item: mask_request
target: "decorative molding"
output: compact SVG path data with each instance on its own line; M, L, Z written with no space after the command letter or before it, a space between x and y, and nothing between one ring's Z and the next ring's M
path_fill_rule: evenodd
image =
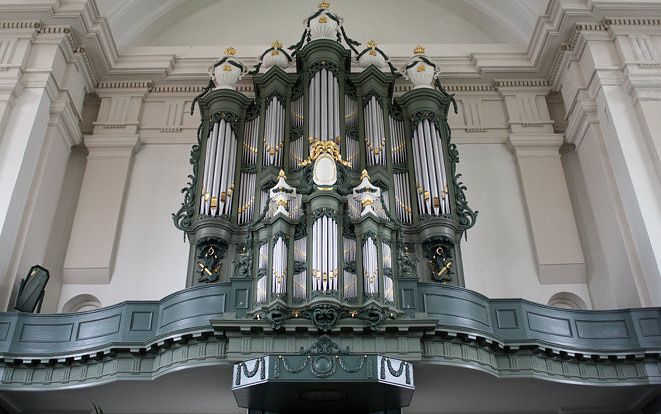
M0 30L6 30L27 29L38 29L42 26L40 21L36 20L6 20L4 21L0 21Z
M206 88L202 85L190 85L162 84L160 85L156 85L151 87L149 91L152 93L184 93L188 94L199 93Z
M603 26L606 28L613 26L661 26L661 18L649 17L608 17L603 20Z
M508 79L504 80L495 80L494 85L496 89L505 88L512 88L510 87L519 88L524 88L541 87L545 88L549 86L548 80L544 79Z
M148 90L151 86L151 81L129 80L110 80L98 82L97 89L144 89Z

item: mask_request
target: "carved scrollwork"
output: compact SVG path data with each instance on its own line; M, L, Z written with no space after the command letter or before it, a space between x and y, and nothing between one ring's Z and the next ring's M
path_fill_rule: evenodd
M455 144L450 144L448 150L451 167L452 183L455 197L456 213L459 224L466 230L474 226L478 215L478 211L474 211L468 204L465 193L466 187L460 180L461 174L456 173L456 165L459 161L459 155Z
M237 245L238 257L234 262L234 277L245 278L250 277L252 272L252 253L253 249L252 242L252 236L249 234L243 244Z
M239 116L233 113L229 112L217 112L210 115L209 119L211 124L224 120L229 123L231 127L235 134L239 134Z
M198 129L198 144L192 146L189 160L193 168L193 174L188 176L189 181L186 187L181 190L181 193L184 194L184 200L180 208L177 212L172 214L172 218L176 228L182 231L188 231L192 225L195 209L196 194L195 189L197 185L197 172L199 163L201 135L202 125Z

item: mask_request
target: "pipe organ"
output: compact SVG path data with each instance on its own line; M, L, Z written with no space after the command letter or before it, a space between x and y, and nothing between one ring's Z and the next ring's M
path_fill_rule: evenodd
M404 314L416 296L410 294L420 280L461 285L463 281L459 243L463 234L474 224L477 213L469 208L456 169L459 154L451 139L446 114L454 101L438 81L438 69L419 46L406 66L397 70L373 41L359 54L359 43L348 37L340 19L324 2L307 22L300 42L285 50L277 40L253 68L247 67L232 48L210 68L211 85L193 101L199 105L202 122L191 155L193 170L181 209L173 215L176 227L184 231L191 244L188 285L214 281L232 284L237 298L245 301L245 316L268 321L278 326L288 319L303 317L317 322L322 318L357 318L373 324ZM198 277L206 266L199 259L212 244L220 262L208 278ZM400 96L394 96L394 84L408 80L414 88ZM253 95L237 91L235 86L242 78L254 84ZM383 59L368 58L378 52ZM335 28L322 26L333 21Z

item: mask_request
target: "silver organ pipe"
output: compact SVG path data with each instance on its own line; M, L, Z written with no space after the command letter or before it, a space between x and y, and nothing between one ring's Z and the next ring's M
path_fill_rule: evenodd
M290 218L295 220L299 220L302 216L304 212L304 209L302 203L302 197L299 193L295 198L291 199L288 203L288 209Z
M343 273L344 285L344 299L355 299L357 296L357 276L356 274L345 269ZM356 257L356 242L354 239L343 237L344 257L344 263L355 263Z
M393 178L395 195L395 209L398 219L402 222L407 224L411 223L411 203L409 187L409 177L407 172L402 172L398 173L394 173L394 180Z
M372 236L368 236L363 246L363 268L364 290L367 295L374 295L378 294L379 285L378 280L378 266L377 247Z
M383 165L386 163L385 156L385 140L383 110L375 96L372 96L364 108L364 132L367 158L368 165Z
M262 276L257 282L257 288L256 301L259 303L266 303L267 299L266 283L267 279L266 276Z
M390 137L391 137L392 151L392 159L393 163L398 164L407 164L407 158L405 140L404 126L404 122L396 119L389 115Z
M329 71L329 78L332 78L333 82L333 114L332 118L334 127L334 132L333 137L338 143L341 138L340 125L340 112L339 108L340 100L339 87L339 83L337 79Z
M266 190L262 189L260 192L260 215L262 211L263 212L266 207L266 206L269 201L269 192Z
M358 171L360 167L360 157L359 142L356 137L352 136L347 132L346 147L346 160L351 163L353 170ZM345 95L345 124L348 130L356 131L358 118L357 102L349 97L348 95Z
M307 283L307 272L305 268L299 273L293 275L293 297L296 299L306 299ZM294 241L294 261L302 263L306 263L307 259L307 236Z
M237 140L230 124L223 119L213 125L207 143L202 188L202 197L200 205L200 214L216 216L231 214L231 200L234 189L234 176L236 164Z
M340 136L340 121L339 117L340 113L339 103L339 84L333 73L325 68L323 68L314 74L310 82L309 89L309 106L310 116L308 129L310 142L332 140L339 140Z
M304 106L304 96L302 96L291 102L290 122L292 130L301 131L290 143L289 149L290 161L290 167L293 171L298 168L299 164L305 160L305 142L302 137L304 114L303 108Z
M283 105L274 95L266 106L265 117L264 136L263 140L264 144L263 163L264 166L272 165L281 166L282 153L284 145L284 126L285 122L284 117L285 114Z
M433 132L434 138L433 140L435 148L436 161L439 163L439 168L441 179L441 183L443 183L441 194L441 202L442 214L450 214L450 205L449 200L447 171L445 165L445 160L442 145L442 140L439 132L437 128L433 125Z
M272 292L278 295L282 295L286 293L287 258L287 247L283 237L278 237L275 243L273 250L272 277Z
M267 276L261 276L257 282L257 291L256 298L258 303L265 303L267 300ZM260 246L259 250L259 254L258 267L262 272L266 272L268 265L268 243L265 243Z
M313 238L313 246L312 264L313 278L312 283L314 291L333 291L337 290L338 266L338 252L337 248L338 240L338 235L337 224L334 218L326 216L321 216L314 221L312 230Z
M244 130L243 153L242 163L245 165L249 164L253 165L257 163L257 155L258 151L257 147L259 127L259 117L244 123Z
M238 210L238 224L241 225L248 223L253 220L254 210L256 175L255 173L254 173L241 172L240 195L240 200Z
M382 241L382 253L383 257L384 279L383 289L384 291L384 299L389 302L394 302L394 286L392 278L390 275L392 274L392 258L390 245Z
M450 214L447 187L447 180L441 139L434 123L426 119L419 122L413 134L414 159L419 208L421 214L434 215Z

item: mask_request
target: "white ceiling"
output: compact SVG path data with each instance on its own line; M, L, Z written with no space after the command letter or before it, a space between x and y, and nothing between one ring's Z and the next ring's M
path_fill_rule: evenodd
M97 0L99 11L107 18L118 48L122 50L136 46L206 46L222 44L245 45L267 45L277 37L287 44L296 42L302 30L302 20L315 9L319 0L284 0L264 2L257 0ZM350 36L362 41L374 39L383 44L482 44L505 43L526 48L539 17L545 13L548 0L332 0L331 9L345 18L345 25Z

